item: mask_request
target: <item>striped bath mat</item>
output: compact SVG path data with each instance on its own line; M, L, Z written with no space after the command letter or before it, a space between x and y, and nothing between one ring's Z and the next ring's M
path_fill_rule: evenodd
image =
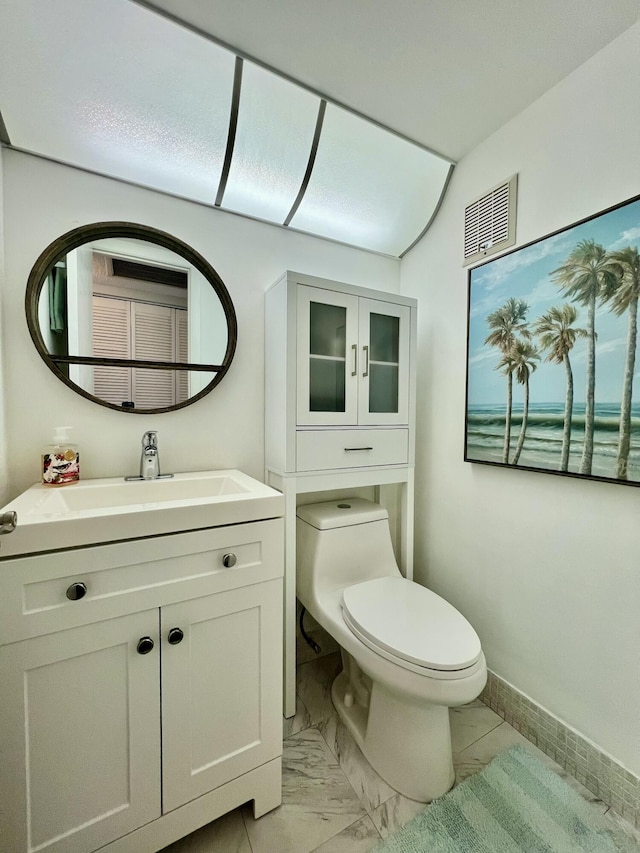
M496 757L483 771L472 777L432 804L395 834L375 847L371 853L476 853L600 853L638 853L640 849L632 840L522 746L514 746Z

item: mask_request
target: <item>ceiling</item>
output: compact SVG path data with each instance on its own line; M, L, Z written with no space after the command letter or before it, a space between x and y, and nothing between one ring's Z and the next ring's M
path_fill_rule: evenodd
M381 0L153 0L146 4L173 15L336 100L456 161L638 20L640 16L640 0Z
M22 0L0 3L0 139L17 149L235 213L400 258L430 225L446 190L453 163L638 19L638 0L572 0L246 0Z

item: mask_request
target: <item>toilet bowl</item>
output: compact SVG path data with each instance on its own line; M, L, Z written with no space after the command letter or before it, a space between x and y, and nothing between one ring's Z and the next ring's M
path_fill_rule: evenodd
M297 510L297 597L310 614L340 644L343 668L332 685L332 697L337 713L374 769L394 790L414 800L428 802L449 790L454 780L448 708L470 702L480 694L486 682L486 664L478 636L462 614L440 596L400 575L392 548L387 510L367 500L352 498L300 506Z

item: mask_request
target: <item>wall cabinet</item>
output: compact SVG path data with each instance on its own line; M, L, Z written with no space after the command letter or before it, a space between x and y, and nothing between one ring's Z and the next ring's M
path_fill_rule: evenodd
M281 707L282 519L273 520L3 561L0 612L0 749L3 769L0 778L0 849L17 853L38 849L47 853L90 853L98 849L120 853L159 849L244 802L253 799L256 816L280 804ZM87 589L79 599L71 600L78 583Z
M410 312L409 306L299 284L296 288L297 318L296 363L297 375L297 425L353 425L409 424Z
M399 561L406 576L412 576L413 490L417 301L395 294L288 271L266 292L265 325L265 450L266 482L285 494L285 715L295 714L295 508L300 494L365 486L375 486L378 499L384 502L384 486L400 483L401 527L399 538Z

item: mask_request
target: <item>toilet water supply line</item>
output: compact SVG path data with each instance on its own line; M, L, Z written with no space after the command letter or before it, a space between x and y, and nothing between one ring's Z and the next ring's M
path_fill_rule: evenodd
M306 613L306 609L303 605L301 609L299 621L299 626L301 635L306 642L313 650L317 654L321 654L321 648L305 631L303 622L305 613Z

